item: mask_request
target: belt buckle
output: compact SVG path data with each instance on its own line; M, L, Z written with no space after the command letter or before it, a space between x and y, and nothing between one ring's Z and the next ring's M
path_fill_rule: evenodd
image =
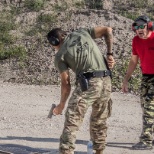
M105 76L109 75L107 74L107 70L104 71L104 76Z

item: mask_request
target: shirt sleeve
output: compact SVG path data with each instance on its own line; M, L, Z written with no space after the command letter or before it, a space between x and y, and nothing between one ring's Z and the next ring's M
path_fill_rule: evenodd
M67 66L66 62L64 62L63 58L59 57L55 57L55 63L54 61L55 65L55 66L59 73L61 73L68 70L68 64Z
M90 35L93 39L97 38L95 37L94 28L88 28L90 29L85 29Z

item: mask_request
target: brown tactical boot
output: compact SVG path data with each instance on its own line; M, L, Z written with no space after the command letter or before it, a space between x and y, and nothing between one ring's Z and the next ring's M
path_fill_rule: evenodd
M94 154L103 154L103 150L96 150L96 153Z

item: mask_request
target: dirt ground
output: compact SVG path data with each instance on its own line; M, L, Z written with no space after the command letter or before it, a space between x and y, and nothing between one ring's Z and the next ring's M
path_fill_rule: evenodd
M59 137L60 137L63 127L64 119L64 115L55 116L51 119L48 119L47 116L52 103L58 104L60 96L60 87L54 86L38 86L6 83L0 82L0 150L10 152L14 154L33 154L37 152L41 154L58 154ZM141 132L142 124L142 118L141 120L142 113L139 101L139 97L129 94L122 94L117 92L113 92L112 95L113 103L113 107L112 116L108 120L108 127L109 125L107 140L107 145L104 154L153 154L154 150L149 150L135 151L131 149L131 146L139 140L139 136ZM86 154L86 146L89 139L89 116L91 112L90 107L86 115L82 126L77 134L77 140L76 145L75 154Z

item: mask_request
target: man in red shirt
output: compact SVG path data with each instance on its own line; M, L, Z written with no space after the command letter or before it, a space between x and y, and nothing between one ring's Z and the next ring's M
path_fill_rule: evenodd
M132 25L132 29L136 34L132 41L132 53L127 72L124 78L122 86L122 91L124 92L128 92L128 82L137 65L139 60L140 60L140 65L142 73L141 92L141 106L143 110L143 127L139 143L136 144L131 147L135 150L150 149L152 149L152 144L153 138L152 136L154 124L154 33L153 31L154 27L154 23L150 21L150 19L146 16L139 16L134 22Z

